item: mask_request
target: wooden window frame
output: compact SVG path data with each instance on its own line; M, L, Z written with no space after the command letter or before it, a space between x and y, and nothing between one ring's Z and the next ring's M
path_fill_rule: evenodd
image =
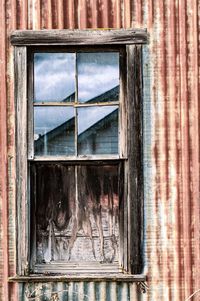
M143 174L142 161L143 147L142 122L143 118L142 113L142 44L146 44L148 40L148 36L146 30L131 30L107 30L103 31L97 30L70 30L16 31L11 34L11 42L14 46L15 88L16 130L16 191L17 221L17 270L16 272L19 277L32 277L30 270L30 211L28 163L33 153L27 151L32 149L31 141L27 138L30 131L30 123L27 123L30 117L30 101L28 101L32 92L28 88L28 68L29 64L28 55L30 49L35 46L42 47L87 45L88 47L103 46L112 48L114 44L122 46L126 49L126 61L123 70L126 79L122 86L124 98L124 102L121 108L121 117L120 128L123 133L123 139L122 143L125 147L119 157L124 160L124 193L126 197L123 210L123 235L126 241L120 251L124 272L119 275L105 275L98 278L106 279L113 278L119 279L124 278L135 280L145 280L142 274L143 266L142 250L143 252ZM72 275L65 276L69 278L93 279L95 275L87 275L87 272L79 277ZM86 160L92 159L87 156Z

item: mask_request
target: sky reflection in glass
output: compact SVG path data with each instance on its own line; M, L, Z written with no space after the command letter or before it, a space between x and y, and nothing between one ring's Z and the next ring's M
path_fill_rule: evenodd
M78 109L78 155L91 154L118 154L118 106L104 106L98 107L93 106L95 107L81 108Z
M35 155L68 155L74 154L75 150L75 115L73 107L34 107L34 125Z
M77 56L78 78L78 98L80 102L95 102L94 98L106 92L109 92L105 95L105 99L103 101L118 101L119 88L114 90L114 94L110 95L109 91L118 86L119 86L119 53L115 52L97 52L95 53L78 53ZM96 102L102 102L102 99L97 99Z
M41 101L45 102L49 101L68 102L74 101L75 95L75 53L35 53L34 56L34 101L37 102Z

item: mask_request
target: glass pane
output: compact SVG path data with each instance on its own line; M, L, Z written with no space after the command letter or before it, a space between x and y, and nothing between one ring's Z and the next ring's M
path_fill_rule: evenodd
M31 173L31 201L32 211L34 214L32 217L32 224L35 225L36 233L36 255L37 263L46 263L52 261L81 262L102 262L113 263L118 261L119 239L119 217L118 166L114 165L103 165L99 166L91 165L75 166L58 163L40 163L32 166ZM77 180L77 190L75 188L75 177ZM77 177L74 176L77 171ZM78 189L77 197L75 195ZM31 230L35 228L32 225ZM33 231L32 236L35 236Z
M68 229L71 225L75 208L75 167L59 163L53 164L54 163L48 164L40 163L32 167L31 188L32 186L32 210L35 214L32 220L36 229L36 257L37 263L42 263L59 260L67 260L69 256L67 248L68 248L69 235L71 235L71 231Z
M78 98L80 102L84 102L93 103L103 102L118 101L119 97L119 53L115 52L104 52L100 53L77 53L78 78Z
M74 108L70 107L55 107L51 106L45 107L41 107L34 106L34 143L35 155L73 155L75 151L75 117Z
M98 107L92 107L78 108L78 155L89 154L118 154L118 106L102 106Z
M57 101L60 102L70 102L74 101L75 97L75 53L35 53L34 56L34 101L37 102Z
M78 220L79 228L75 233L73 240L73 244L71 248L71 260L110 262L118 261L119 233L119 205L118 182L118 166L107 165L103 166L87 165L89 166L79 166L78 169Z

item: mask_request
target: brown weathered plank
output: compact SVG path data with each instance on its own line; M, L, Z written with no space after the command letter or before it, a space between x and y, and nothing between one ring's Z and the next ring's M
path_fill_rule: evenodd
M128 166L127 164L128 172L128 257L129 271L135 274L140 273L142 269L142 246L143 224L142 220L143 212L143 180L142 157L142 73L141 69L142 63L142 52L141 46L132 45L127 47L127 60L128 76L127 85L128 93L127 91L128 99Z
M119 155L81 155L77 156L55 156L53 157L53 161L67 161L65 162L72 161L77 161L75 162L82 161L95 160L101 162L99 161L109 160L107 161L112 160L110 161L115 160L113 161L120 159L128 159L126 158L120 158ZM52 160L52 156L35 156L34 159L34 161L50 161Z
M34 78L33 69L33 53L30 53L28 56L27 62L28 72L28 89L27 93L28 97L28 104L27 102L28 108L28 112L27 110L28 118L28 159L33 159L34 155L34 146L33 127L33 85L33 76Z
M71 106L78 107L93 107L94 105L97 106L107 106L118 105L119 103L118 101L114 101L110 102L106 101L108 102L97 103L99 102L95 103L78 103L76 104L72 102L68 103L58 102L35 102L34 105L37 106L57 106L66 107L66 106L73 107Z
M119 119L119 153L121 158L126 157L127 157L127 110L126 91L126 80L127 74L125 66L126 66L126 53L125 49L124 49L120 51L120 100Z
M147 43L148 38L147 31L143 29L129 29L127 30L121 29L117 30L43 30L39 31L27 30L20 30L12 32L10 39L13 45L102 45L111 44L116 45L129 44L142 44Z
M18 240L17 247L17 266L19 275L25 275L28 265L28 218L27 195L27 82L26 78L27 72L27 56L26 47L15 47L15 89L16 111L16 173L17 205L17 236Z
M125 270L127 270L127 268L125 266L125 257L128 258L125 255L125 249L127 249L127 235L124 235L124 231L126 231L124 226L125 214L124 214L126 206L126 191L127 191L125 182L124 167L125 166L124 162L121 162L119 165L119 233L120 233L119 237L120 241L119 246L119 262L121 267Z
M84 282L91 281L98 282L105 281L126 282L145 282L147 279L146 275L142 274L136 275L129 275L121 273L114 273L110 274L108 273L104 273L104 275L97 275L85 274L79 275L81 274L63 275L57 275L53 276L49 275L40 275L22 276L18 276L10 277L8 281L11 282L55 282L62 281L66 282L71 281L83 281L84 279Z

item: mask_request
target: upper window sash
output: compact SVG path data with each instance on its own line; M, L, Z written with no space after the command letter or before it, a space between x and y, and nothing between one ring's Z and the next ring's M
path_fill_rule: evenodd
M85 49L81 48L79 47L63 47L60 49L57 47L50 48L48 47L35 47L29 52L28 59L28 75L28 101L29 105L28 114L28 141L29 139L28 148L28 160L69 160L67 161L75 160L89 160L93 159L96 160L100 160L104 159L107 160L111 159L127 158L125 150L126 146L125 140L123 138L126 129L124 127L125 121L126 119L124 105L126 100L125 99L126 72L123 71L126 69L126 54L125 47L121 47L117 46L115 48L111 49L107 47L88 47ZM33 83L34 79L33 64L33 57L34 53L69 53L73 51L75 53L84 53L92 54L99 53L111 53L111 52L119 54L119 97L118 101L114 102L92 103L93 104L81 103L77 103L75 97L75 102L71 103L47 102L34 102ZM99 109L108 107L119 108L118 119L118 151L115 153L102 153L93 154L85 153L63 154L57 154L49 156L45 154L34 153L34 144L33 146L34 137L33 133L34 133L33 123L34 115L33 111L34 107L40 109L44 106L48 108L53 108L54 105L58 110L60 106L67 108L68 106L73 107L77 110L85 110L86 108L99 107Z

